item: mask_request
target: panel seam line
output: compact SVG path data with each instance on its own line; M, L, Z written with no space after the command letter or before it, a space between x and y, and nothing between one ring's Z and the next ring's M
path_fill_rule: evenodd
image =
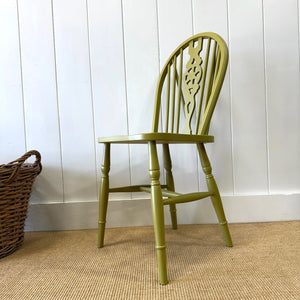
M263 47L263 52L264 68L264 72L263 76L264 76L265 106L266 129L266 141L267 161L267 176L268 190L268 194L270 194L271 187L270 178L270 157L269 128L269 123L268 104L267 85L266 60L267 62L266 55L266 51L265 30L265 23L264 10L265 12L264 5L264 0L262 0L262 23Z
M57 70L57 61L56 50L55 35L54 16L53 0L51 0L51 4L52 24L52 30L53 46L54 66L55 77L56 93L56 102L57 106L58 122L59 135L60 151L60 160L61 170L63 195L63 203L65 203L65 193L64 174L64 169L62 151L63 153L62 144L62 140L61 125L60 118L59 99L58 85Z
M229 59L228 69L229 83L229 87L230 107L230 120L231 140L231 147L232 167L232 177L233 191L233 195L236 195L236 191L235 172L234 153L234 138L233 131L234 133L233 124L233 107L232 90L232 86L231 69L232 71L231 64L231 59ZM227 28L228 42L228 46L229 50L231 50L230 36L230 30L229 11L229 2L230 1L226 0L227 8ZM229 56L231 52L231 51L229 51Z
M25 106L24 91L23 69L22 64L22 58L21 41L20 26L19 7L19 1L17 0L16 3L17 13L17 17L18 35L19 53L20 72L21 90L22 98L23 116L23 124L25 148L25 151L28 151L27 139L26 120Z
M124 18L124 11L123 0L120 0L121 8L121 14L122 34L123 54L123 61L124 77L124 81L126 108L127 133L128 136L129 134L129 125L128 106L128 99L127 80L126 62L126 58L125 39ZM132 185L132 181L131 158L131 149L129 143L128 145L128 151L129 171L129 175L130 185ZM131 199L132 197L132 192L131 194Z
M91 98L92 118L93 129L94 143L94 154L95 174L95 182L97 194L96 193L96 197L97 199L98 189L97 168L97 156L96 139L97 139L96 135L95 126L95 119L94 100L93 86L92 71L91 55L90 38L89 18L88 0L86 0L86 20L87 30L88 50L89 72L90 80L90 94Z

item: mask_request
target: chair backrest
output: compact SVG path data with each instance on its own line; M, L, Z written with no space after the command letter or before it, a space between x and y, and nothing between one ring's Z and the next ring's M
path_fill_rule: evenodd
M192 36L180 45L171 55L163 68L158 81L155 98L155 103L152 132L156 132L160 131L168 133L201 134L208 134L209 127L212 115L222 86L226 71L228 62L228 50L225 42L218 34L207 32Z

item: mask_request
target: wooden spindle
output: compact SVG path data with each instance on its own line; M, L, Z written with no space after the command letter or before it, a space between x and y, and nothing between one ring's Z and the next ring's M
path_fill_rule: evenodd
M215 67L215 63L216 45L217 45L216 42L214 44L212 53L211 58L210 68L209 72L207 85L206 90L205 101L204 106L204 110L207 107L208 101L210 94L213 81Z
M181 48L180 53L179 71L179 75L177 83L178 87L177 94L177 118L176 133L180 132L179 131L180 113L180 105L182 92L181 88L182 84L182 71L183 55L183 51ZM177 76L177 71L176 74Z
M171 133L173 133L174 127L174 118L175 100L175 95L176 77L176 71L177 73L176 66L176 62L177 58L178 57L174 56L173 61L173 70L172 87L172 93L171 110Z
M180 93L181 96L180 101L182 105L182 109L184 110L184 106L185 102L184 94L182 90L182 87ZM178 87L179 82L178 80L179 76L177 72L176 73L176 83Z
M167 93L166 98L167 96L166 101L166 122L165 129L166 133L168 132L169 118L169 110L170 94L170 64L168 65L167 78Z
M207 69L209 58L210 47L211 43L211 39L209 38L208 40L205 57L202 80L201 82L200 89L198 105L197 117L196 118L196 131L197 133L199 129L199 125L201 117L201 113L203 98L205 86Z
M220 55L221 57L220 52L217 46L216 57L217 57L216 62L215 70L214 75L214 81L217 75L220 63Z

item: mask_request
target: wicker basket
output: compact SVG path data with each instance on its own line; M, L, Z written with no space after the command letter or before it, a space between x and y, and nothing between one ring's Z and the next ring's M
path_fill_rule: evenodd
M32 189L33 182L42 169L41 162L41 154L37 151L33 150L26 153L18 159L7 164L0 165L0 259L12 253L20 247L24 239L24 228L28 205ZM23 163L32 155L36 155L36 161L33 163Z

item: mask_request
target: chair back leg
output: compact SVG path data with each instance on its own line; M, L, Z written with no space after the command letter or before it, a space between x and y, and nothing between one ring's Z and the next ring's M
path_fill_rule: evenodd
M200 158L202 169L206 176L206 180L208 189L208 191L214 193L211 197L212 203L214 207L218 220L222 230L225 241L227 246L231 247L233 246L228 226L223 207L219 191L216 183L214 178L212 174L212 168L206 152L205 148L203 144L197 144L197 146Z
M163 144L163 154L164 168L166 172L166 181L167 189L171 191L175 191L174 181L172 173L172 165L170 153L169 146L168 144ZM176 205L174 204L170 204L169 206L172 224L172 228L175 229L177 229L177 220Z
M107 209L109 190L109 182L110 160L110 143L105 143L104 146L103 160L101 166L101 178L100 182L99 201L99 209L98 230L98 248L103 247L104 239L105 226L106 220Z
M157 153L156 143L152 141L148 143L149 165L149 174L151 181L151 201L153 221L155 237L155 246L156 250L160 284L168 284L167 274L166 253L165 237L164 226L164 212L162 196L161 187L159 179L160 175L160 171Z

